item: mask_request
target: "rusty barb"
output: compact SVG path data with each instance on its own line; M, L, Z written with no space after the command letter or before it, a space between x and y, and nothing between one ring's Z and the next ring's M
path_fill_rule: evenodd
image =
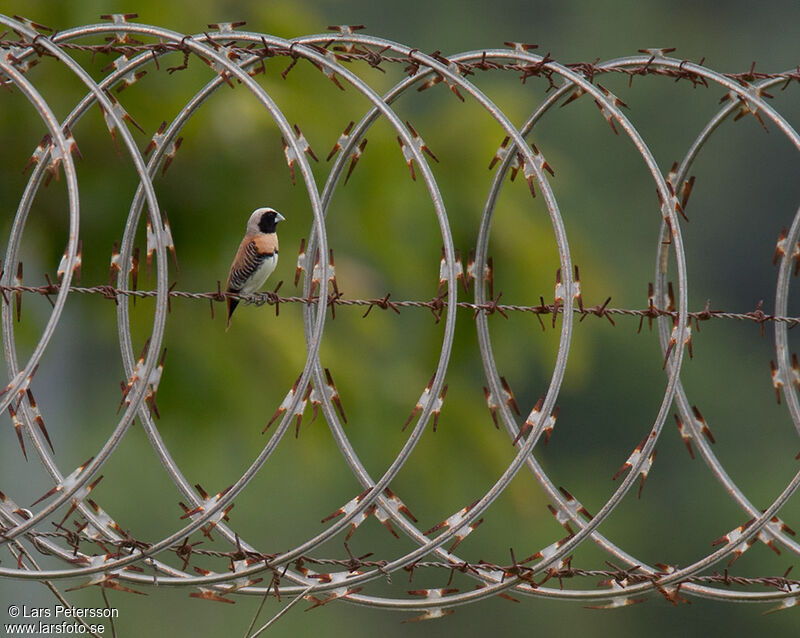
M800 273L800 212L780 231L772 258L778 274L775 305L742 311L689 307L684 233L691 233L689 201L695 186L692 163L724 121L748 120L784 136L800 151L800 135L769 103L775 92L800 83L800 67L780 72L764 72L754 63L740 73L723 73L674 55L674 48L650 48L610 61L560 63L533 44L509 41L495 48L444 55L369 35L360 24L331 26L326 33L287 39L247 30L243 21L218 22L191 36L139 22L135 13L101 15L101 23L60 31L21 17L0 16L0 89L24 94L42 124L20 168L28 184L16 209L0 271L3 342L9 380L0 393L0 414L8 414L11 427L3 430L32 468L37 457L48 472L43 495L24 508L5 485L0 493L0 545L12 559L0 561L0 578L37 579L68 605L53 583L70 578L70 590L89 587L136 595L155 585L182 586L191 598L228 605L248 595L262 599L246 635L256 637L300 601L312 609L343 602L415 613L406 622L450 616L458 606L497 597L513 602L539 597L581 601L593 608L619 608L661 596L676 606L699 596L720 601L775 603L772 611L800 605L800 581L783 576L758 578L733 575L728 571L751 546L800 557L800 545L780 511L800 488L800 472L771 503L752 503L716 458L712 408L699 411L682 384L682 365L693 354L704 321L733 320L774 327L776 351L769 365L772 387L800 433L800 366L786 335L800 320L789 313L789 287ZM208 98L231 89L248 92L273 125L286 163L285 181L307 191L313 223L299 247L293 280L296 294L282 292L282 280L270 291L244 295L224 291L220 281L201 292L180 289L177 240L153 183L189 151L187 123ZM186 477L160 434L159 390L168 360L164 337L173 302L200 302L211 311L232 298L255 306L300 307L307 351L301 372L253 428L262 433L263 446L249 467L229 485ZM575 265L552 183L558 179L557 153L534 135L545 113L583 99L601 129L631 140L653 179L652 213L659 225L656 274L637 308L613 307L611 297L585 288L587 270ZM538 458L568 410L560 396L573 336L589 317L615 328L627 316L637 332L655 327L661 348L658 358L667 381L656 417L614 452L618 471L608 478L609 495L602 503L552 482ZM442 237L418 299L400 299L385 289L372 298L349 297L325 228L329 203L370 160L368 141L385 130L407 186L426 191ZM367 318L383 311L400 322L415 310L425 311L441 327L441 352L426 385L411 388L395 426L406 440L379 478L371 477L347 434L357 424L347 402L353 388L319 357L324 329L338 315ZM48 430L37 374L66 306L77 295L100 295L115 304L122 365L115 427L95 456L76 467L64 467ZM507 458L486 490L418 521L397 478L426 432L446 428L440 413L460 397L448 379L457 321L466 318L475 326L485 379L479 384L486 407L469 414L506 441ZM679 436L691 459L701 460L741 514L708 539L707 553L688 565L648 564L601 534L600 528L626 496L652 497L642 489L667 452L656 453L662 436ZM296 547L260 548L235 530L238 496L264 469L279 444L290 444L322 414L355 482L348 493L335 493L331 482L328 506L313 514L321 529ZM471 157L494 173L473 247L455 248L450 214L436 176L453 160L431 146L432 132L392 110L394 104L438 92L455 106L471 101L500 128L491 159L482 148ZM139 184L110 254L108 277L85 285L81 220L95 211L81 211L76 164L94 143L79 145L80 120L94 109L121 159L130 157ZM547 291L515 305L499 287L495 268L511 268L505 255L489 255L491 223L503 188L519 188L546 207L558 256ZM713 92L718 111L682 158L664 171L628 115L623 83L612 78L657 77ZM125 508L100 506L112 474L102 470L128 431L142 427L175 495L174 530L160 540L145 540L112 513ZM500 557L475 558L476 538L489 533L491 508L518 474L528 473L546 501L540 512L552 535L540 546ZM551 329L560 339L548 387L520 388L510 373L501 374L493 353L489 323L529 314L534 331ZM38 274L23 248L35 243L22 238L38 192L58 180L66 187L69 238L55 273ZM194 96L153 131L146 132L123 101L158 75L166 79L191 67L207 76ZM315 85L303 113L284 113L265 88L290 78L307 82L309 77L358 97L359 110L333 122L325 140L303 119L323 108ZM542 85L541 101L519 128L473 80L482 73L505 74L515 82ZM51 61L84 84L86 95L62 122L34 84L42 79L31 68ZM25 360L18 352L14 331L31 316L34 296L46 298L50 314L37 345ZM592 542L607 555L606 569L579 569L572 562L583 542ZM154 309L151 334L135 346L131 325L136 304ZM377 521L388 547L351 549ZM268 596L289 600L263 627L255 624ZM377 91L365 78L391 79L395 86ZM414 581L420 569L439 574L440 582Z

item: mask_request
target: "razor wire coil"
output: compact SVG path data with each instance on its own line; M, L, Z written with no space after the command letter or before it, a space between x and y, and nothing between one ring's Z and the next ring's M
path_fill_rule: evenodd
M17 567L0 566L0 576L49 582L88 577L88 583L121 589L154 583L192 588L193 597L227 601L233 595L285 594L320 606L336 599L383 608L424 611L422 618L440 617L455 607L501 594L628 605L655 591L674 602L690 596L749 602L777 601L782 608L797 605L800 582L784 577L744 578L707 570L742 553L758 540L800 555L800 546L778 514L800 485L799 471L766 509L757 508L734 482L708 444L709 433L701 414L692 406L679 376L687 344L691 346L691 323L718 318L774 324L776 347L773 382L800 433L799 372L788 346L787 333L800 319L788 315L789 282L800 261L800 209L779 240L776 256L779 266L774 314L689 309L681 220L692 185L689 170L703 146L726 117L750 115L774 125L799 150L800 135L765 99L767 90L800 81L799 70L724 74L655 49L602 63L562 64L522 43L444 57L357 32L357 27L337 26L332 33L287 39L241 30L243 24L225 23L193 36L130 21L136 16L115 14L105 22L52 33L29 20L0 16L18 40L0 37L0 82L23 93L49 131L32 156L32 170L10 232L0 284L4 351L10 378L0 404L31 443L54 485L45 505L31 512L15 505L12 494L0 493L0 541L17 559ZM171 297L221 303L230 293L175 291L168 282L168 251L176 249L151 180L172 161L180 145L180 132L202 103L223 85L242 84L268 113L281 134L293 182L297 169L308 194L314 222L297 264L304 273L302 295L252 294L243 300L261 304L300 303L308 351L301 373L273 418L277 424L265 446L234 485L213 496L192 487L165 444L154 421L154 399L163 365L163 336ZM584 307L561 213L547 175L552 172L541 152L527 141L533 127L550 108L587 94L613 129L629 137L656 185L661 221L654 280L647 308ZM646 437L624 464L625 476L603 506L591 516L574 496L554 484L532 452L552 431L576 322L590 315L611 320L618 314L656 321L667 378L658 413ZM336 291L334 266L326 236L326 213L338 185L347 180L364 150L367 131L379 118L392 125L413 178L421 177L436 215L443 245L439 295L432 300L347 299ZM336 388L318 353L331 307L395 310L422 307L443 322L442 344L435 373L413 410L406 442L379 478L370 474L348 439ZM516 455L485 495L424 532L403 500L389 488L431 422L435 428L446 391L446 378L459 309L473 312L492 414L517 448ZM58 466L30 387L43 353L51 342L69 294L99 294L115 300L121 357L127 379L118 425L92 459L68 473ZM722 538L711 553L682 568L648 565L600 533L598 527L649 472L658 440L673 408L685 442L690 441L748 521ZM339 509L319 534L280 554L266 553L239 536L226 520L234 500L262 469L309 400L323 412L342 455L363 491ZM475 101L504 129L506 137L492 162L495 173L482 215L475 253L466 269L454 246L445 202L426 156L436 159L419 134L393 111L392 103L410 90L421 90L444 82L458 99ZM72 283L80 262L80 209L72 127L95 104L134 165L138 181L108 285L80 287ZM522 174L533 195L542 194L561 260L553 302L527 306L502 304L491 288L488 243L498 195L508 175ZM185 505L184 525L155 543L134 539L89 496L101 470L137 417ZM622 111L623 102L596 80L604 74L653 75L726 90L724 104L669 175L662 173L644 139ZM328 159L336 155L321 189L308 162L316 158L304 136L256 79L268 58L285 58L284 76L303 59L340 87L353 88L371 104L367 112L343 131ZM506 564L467 560L453 553L460 542L481 524L484 513L524 467L536 478L568 534L525 559ZM547 391L521 424L514 398L495 361L486 317L494 313L524 312L561 318L558 352ZM126 123L135 124L111 89L140 81L147 67L176 52L183 55L183 64L163 69L172 75L197 58L210 67L212 78L154 137L145 154L136 146ZM69 236L57 283L23 286L21 269L14 273L27 217L38 189L63 170L69 196ZM372 515L410 539L416 548L390 560L316 558L319 546ZM511 72L548 81L546 98L520 128L468 78L479 72ZM86 86L86 97L60 122L25 73L42 56L54 57ZM404 597L368 593L368 584L418 569L451 570L474 580L478 588L467 592L448 587L410 591ZM53 297L51 313L36 347L24 363L16 355L12 296L18 304L25 293ZM148 230L148 263L155 254L156 288L149 291L132 289L130 277L140 258L133 241L144 215ZM155 297L152 332L138 360L131 333L130 298ZM403 66L404 78L382 96L354 71L357 64ZM589 538L618 566L607 571L573 568L569 556ZM71 51L116 57L100 82L70 56ZM58 511L76 512L85 523L78 531L44 531L42 524ZM227 552L193 548L190 536L215 530L232 546ZM221 560L220 570L194 574L188 570L193 554ZM554 582L602 576L604 587L564 590ZM39 569L24 541L39 552L62 559L63 569ZM475 281L472 302L448 301L465 281ZM91 555L86 547L114 547L117 551ZM676 269L675 293L667 277L667 263ZM144 564L153 576L130 569ZM731 582L751 589L729 590Z

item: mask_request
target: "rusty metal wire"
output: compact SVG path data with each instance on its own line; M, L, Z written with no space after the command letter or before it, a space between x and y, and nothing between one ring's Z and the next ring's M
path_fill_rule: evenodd
M373 299L360 299L348 298L341 293L330 292L324 299L328 308L333 308L332 318L335 318L335 307L367 307L362 316L366 318L374 308L393 311L400 315L400 309L428 309L437 321L441 316L442 310L449 305L445 294L434 297L428 301L391 299L391 293ZM315 305L321 300L317 293L307 297L278 295L277 291L246 294L219 291L191 292L169 288L167 297L210 302L213 317L213 304L224 304L226 299L235 298L246 304L275 306L277 315L281 304L294 304ZM616 325L612 316L635 317L640 319L637 330L641 331L644 319L652 320L661 317L678 318L672 298L664 309L653 304L651 292L649 307L637 309L609 307L610 297L603 303L592 306L574 306L569 310L580 316L580 322L587 317L606 318L612 325ZM724 319L755 323L759 325L775 322L787 324L790 329L800 323L800 317L768 314L763 311L761 302L752 312L732 312L711 309L709 301L703 310L687 312L687 317L694 320L697 327L701 322L713 319ZM536 315L556 315L565 312L565 306L560 302L526 305L498 303L501 292L498 297L480 304L471 302L459 301L455 304L458 309L473 311L473 319L480 313L490 315L497 313L507 318L509 313L521 312ZM118 288L112 285L87 286L70 286L69 292L84 295L98 295L115 302L121 297L149 298L156 297L157 290L138 290ZM8 304L12 294L19 293L37 294L48 299L60 290L60 284L47 283L39 286L22 285L0 286L0 293Z
M800 82L800 71L719 73L701 64L670 57L670 49L653 49L606 62L566 64L534 53L534 45L506 42L507 48L472 51L446 57L357 32L357 27L339 26L329 33L286 40L225 23L193 36L133 22L133 15L110 15L106 22L55 32L21 18L0 16L0 22L18 37L0 36L0 83L23 92L49 131L32 155L32 172L11 226L0 284L3 342L10 382L0 396L0 412L9 411L21 445L28 439L55 487L28 511L15 504L11 490L0 492L0 542L15 558L16 566L0 565L0 577L47 582L69 579L124 591L154 583L191 588L193 597L227 601L234 595L294 597L282 614L302 598L317 606L336 600L390 609L424 611L422 618L441 617L457 606L496 596L550 597L616 607L634 603L655 592L676 603L693 596L740 602L777 602L784 609L800 602L800 582L784 576L749 578L719 572L718 564L734 560L758 540L800 556L800 546L778 514L800 485L800 471L766 509L757 508L730 477L710 446L711 435L700 412L693 407L679 376L686 349L691 354L692 323L725 318L774 325L776 345L773 383L800 434L800 371L788 348L787 333L800 319L788 314L789 281L800 263L800 210L780 237L775 256L779 269L774 313L754 311L689 310L681 222L693 184L688 172L706 142L727 118L748 115L772 124L799 150L800 135L765 99L768 89ZM278 423L261 452L233 485L213 496L192 485L174 459L155 423L155 399L164 363L163 338L171 298L219 304L231 293L174 290L168 280L168 252L175 250L168 221L159 207L152 180L177 156L182 128L216 89L236 82L250 92L280 130L293 182L296 169L307 191L315 222L298 258L298 276L304 275L301 296L280 296L276 291L242 297L249 303L301 305L307 346L305 365L272 419ZM558 203L548 180L551 169L541 152L526 139L550 108L589 95L611 128L629 137L656 185L661 223L654 280L642 309L585 306ZM552 432L576 321L590 316L614 322L614 316L630 316L657 326L666 376L664 394L649 433L618 473L627 475L593 517L574 496L555 485L532 452ZM435 212L443 246L438 295L431 300L351 299L339 294L326 232L326 213L337 186L348 179L365 148L367 132L377 120L386 120L396 133L412 177L421 177ZM342 428L343 412L333 377L320 363L319 350L326 323L340 307L386 310L425 309L444 325L435 374L413 408L407 440L381 476L371 476ZM445 383L459 310L469 311L475 323L486 380L486 400L496 424L501 425L517 449L515 457L481 498L424 532L391 485L431 422L435 428L447 388ZM100 295L114 301L125 376L120 420L101 449L85 464L68 471L58 464L30 386L70 294ZM647 564L600 533L599 527L651 469L656 445L672 410L687 448L691 443L748 521L719 539L710 553L683 567ZM279 554L262 551L235 532L226 519L235 499L262 469L310 401L323 412L341 454L363 490L333 514L322 532ZM460 101L472 100L504 129L506 137L490 166L495 172L482 215L475 253L465 268L454 246L447 210L426 156L436 159L419 134L392 110L393 102L411 90L421 91L443 82ZM72 283L81 263L78 185L73 156L78 150L71 129L95 105L100 108L112 137L119 137L139 179L119 246L112 252L110 284L81 287ZM488 247L497 198L507 177L522 174L533 196L542 194L560 256L553 297L533 307L503 303L494 293ZM609 74L658 77L725 89L724 105L669 174L664 176L643 138L621 109L624 103L596 80ZM101 471L137 417L185 507L184 525L156 542L139 541L89 496ZM344 130L328 159L336 155L322 189L310 169L308 141L256 79L270 58L286 59L285 77L300 60L307 61L338 86L348 85L368 100L370 110ZM453 553L460 542L481 524L485 512L525 467L551 501L551 510L568 533L527 558L506 564L464 559ZM547 391L522 422L513 394L496 367L487 316L514 312L542 315L560 316L558 352ZM183 64L162 70L172 74L199 60L210 68L211 80L156 134L143 154L126 126L135 124L110 89L136 83L165 56L183 54ZM69 197L69 238L56 282L25 286L18 252L37 190L63 169ZM415 545L411 551L390 559L329 559L317 555L322 543L354 529L370 515L403 534ZM479 72L507 73L548 81L546 98L519 129L469 78ZM60 122L25 73L40 57L53 57L86 86L86 97ZM45 296L53 306L38 343L25 362L18 358L14 332L24 294ZM442 587L391 595L369 592L369 584L420 569L443 571ZM145 350L137 358L131 333L130 298L155 298L152 326ZM136 290L139 256L133 240L143 221L147 227L147 258L156 260L156 289ZM584 570L571 566L571 554L588 539L607 553L611 570ZM381 96L355 71L384 70L381 65L401 67L405 77ZM113 60L103 80L96 81L69 53ZM231 548L229 552L195 548L191 540L215 530ZM61 559L60 569L39 568L32 551ZM193 555L218 560L216 570L191 570ZM450 303L458 287L473 284L474 301ZM475 589L462 591L450 586L454 572L474 581ZM56 531L45 531L44 524L60 511L66 512ZM565 581L601 580L600 586L563 587ZM69 532L63 522L75 514L80 529ZM675 284L667 280L668 264L675 270Z

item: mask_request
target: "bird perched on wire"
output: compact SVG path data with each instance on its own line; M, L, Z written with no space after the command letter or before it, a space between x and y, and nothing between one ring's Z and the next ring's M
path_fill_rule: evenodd
M249 294L259 289L274 270L278 261L278 238L276 232L277 222L286 220L279 212L269 207L255 209L248 221L245 235L231 265L226 285L227 292ZM229 329L233 312L239 303L238 299L227 297L227 320L226 331Z

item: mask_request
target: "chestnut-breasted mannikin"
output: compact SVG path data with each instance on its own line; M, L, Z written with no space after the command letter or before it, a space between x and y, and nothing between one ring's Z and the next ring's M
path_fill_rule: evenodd
M274 270L278 261L278 239L276 231L277 222L286 220L279 212L269 207L255 209L248 221L245 235L241 243L231 266L226 285L226 291L230 293L249 294L259 289ZM227 297L227 321L226 330L230 327L231 317L240 300Z

